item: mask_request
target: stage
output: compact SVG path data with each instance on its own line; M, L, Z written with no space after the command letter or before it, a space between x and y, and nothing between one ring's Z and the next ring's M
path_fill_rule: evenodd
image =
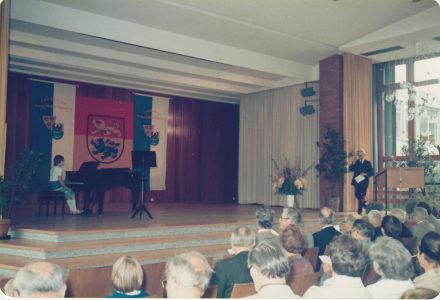
M237 226L246 225L255 230L255 210L260 206L256 205L181 203L150 203L147 206L153 217L151 220L145 213L141 219L137 217L132 219L129 204L107 205L103 216L91 215L87 216L77 215L37 216L37 210L24 211L14 216L11 232L12 240L0 242L0 253L2 257L0 264L0 277L12 277L21 266L33 261L48 260L59 264L68 270L68 295L72 297L103 297L111 291L110 280L111 265L122 255L132 255L140 261L146 273L146 289L154 295L161 295L162 289L160 282L162 278L164 265L167 259L178 253L194 250L203 253L212 262L223 257L230 246L229 241L230 232ZM302 212L303 222L301 226L308 237L320 228L317 210L306 210ZM276 213L276 222L283 207L273 207ZM343 214L337 216L336 223L342 223Z

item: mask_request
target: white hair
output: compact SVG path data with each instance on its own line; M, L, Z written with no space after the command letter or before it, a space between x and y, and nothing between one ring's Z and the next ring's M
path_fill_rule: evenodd
M168 280L172 276L178 284L183 285L189 285L193 287L197 287L204 291L208 287L211 276L213 271L208 262L204 256L198 252L193 251L191 252L183 253L174 257L174 258L167 262L165 271L165 275Z
M63 279L63 269L59 265L47 262L38 262L36 263L28 264L20 269L13 280L13 288L18 291L21 297L28 297L36 293L47 293L52 292L57 293L60 297L64 296L65 287Z
M380 211L376 210L371 210L368 214L367 216L368 220L372 225L376 227L381 226L382 219L382 215L381 215Z

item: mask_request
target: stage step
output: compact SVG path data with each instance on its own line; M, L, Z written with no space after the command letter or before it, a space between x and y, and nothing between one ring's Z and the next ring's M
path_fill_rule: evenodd
M226 228L229 227L224 225L226 230L219 232L201 232L193 234L167 235L143 238L120 238L101 240L72 242L64 243L57 243L38 241L14 239L7 241L1 243L0 254L5 255L12 255L43 260L96 255L102 255L114 253L121 253L143 251L151 251L176 248L183 247L183 248L199 246L221 245L229 243L230 230Z
M25 228L14 228L8 232L14 239L25 239L59 243L93 240L110 240L122 238L150 238L160 236L178 236L184 234L213 233L218 232L231 231L236 227L241 225L254 226L254 222L241 222L243 223L219 224L202 225L180 226L154 227L125 228L113 229L89 230L74 230L70 231L66 230L62 231L40 230Z

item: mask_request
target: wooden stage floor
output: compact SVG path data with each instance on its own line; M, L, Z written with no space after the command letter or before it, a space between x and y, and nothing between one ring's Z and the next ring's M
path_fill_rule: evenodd
M137 216L133 219L131 218L132 212L128 204L106 204L105 211L101 217L96 214L84 216L82 215L71 215L66 212L64 218L60 213L58 207L58 214L54 216L51 210L47 218L44 211L42 216L38 216L36 208L25 211L18 212L19 208L15 211L12 225L14 229L23 228L39 230L62 231L76 231L108 229L138 228L145 227L181 226L237 223L255 223L255 212L259 205L220 204L206 203L148 203L147 207L154 219L150 219L144 212L141 219ZM316 220L318 216L318 210L303 210L303 218L306 220ZM282 210L281 206L274 206L275 214L275 221L276 223Z

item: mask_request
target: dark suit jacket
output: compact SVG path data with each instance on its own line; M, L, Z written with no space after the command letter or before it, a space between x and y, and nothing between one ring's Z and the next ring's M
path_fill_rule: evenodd
M358 183L355 181L355 177L356 177L362 173L366 173L369 177L373 176L374 172L371 162L365 159L362 162L359 160L349 166L349 170L350 172L354 172L353 178L351 184L355 186L361 185L367 187L368 187L369 180L368 178Z
M408 227L404 224L402 224L402 233L401 238L404 238L413 237L412 233Z
M248 283L253 282L248 270L247 265L248 252L244 251L232 257L220 260L216 264L214 269L214 273L211 280L211 285L218 285L217 298L230 298L233 286L236 283Z
M319 255L323 254L327 245L331 242L333 238L341 233L334 228L333 226L329 226L329 227L324 228L318 232L314 233L313 236L314 243L314 247L319 247Z

